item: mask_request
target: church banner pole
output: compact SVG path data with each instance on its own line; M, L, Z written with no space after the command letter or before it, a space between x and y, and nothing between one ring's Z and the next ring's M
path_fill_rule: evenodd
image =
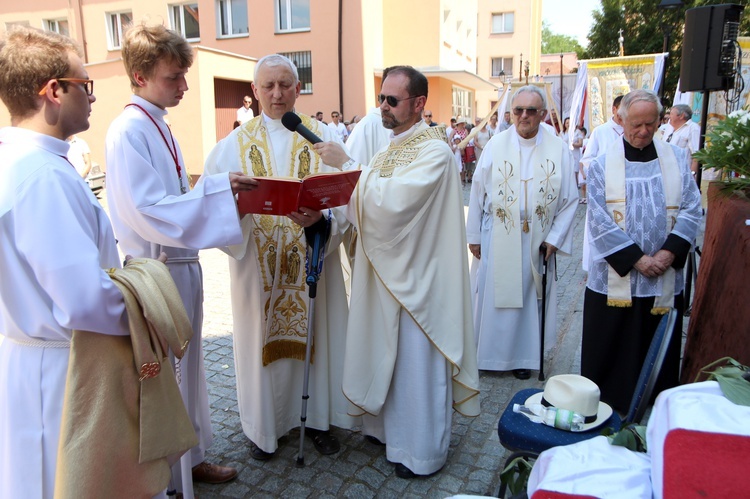
M313 238L313 245L307 247L306 269L307 275L306 282L308 286L309 296L308 325L304 366L301 413L300 420L300 432L299 451L296 461L296 467L304 467L304 444L307 410L307 404L309 397L309 374L311 361L313 336L314 332L315 302L319 277L322 270L325 253L325 245L330 229L330 218L328 218L325 229L321 231L316 231Z

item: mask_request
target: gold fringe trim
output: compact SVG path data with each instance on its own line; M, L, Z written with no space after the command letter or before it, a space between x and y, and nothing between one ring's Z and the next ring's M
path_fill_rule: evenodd
M303 361L305 360L306 344L298 341L282 340L277 340L263 346L262 365L266 366L277 360L284 358L288 358ZM313 344L311 351L311 365L313 362L315 349Z
M607 301L607 306L623 308L627 308L632 306L632 302L631 300L619 299L608 298Z
M670 308L668 307L653 307L651 310L651 314L654 315L663 315L667 314L670 310Z

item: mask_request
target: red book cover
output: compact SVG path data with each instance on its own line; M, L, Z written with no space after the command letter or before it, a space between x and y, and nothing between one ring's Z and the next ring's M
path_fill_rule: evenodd
M275 215L287 215L301 207L305 207L316 210L321 210L347 204L357 183L361 170L330 172L311 174L301 180L293 178L279 177L252 177L260 183L257 190L240 192L238 196L238 204L240 216L249 213Z

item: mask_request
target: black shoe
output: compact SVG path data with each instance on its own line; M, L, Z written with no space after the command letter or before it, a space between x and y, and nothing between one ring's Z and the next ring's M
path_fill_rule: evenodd
M398 477L405 479L412 479L417 477L418 475L413 472L407 467L401 463L397 463L395 466L395 472Z
M513 369L513 374L517 379L522 380L526 380L530 379L531 373L529 369Z
M311 428L305 428L305 436L310 437L312 440L317 451L323 455L330 455L340 451L340 445L337 439L331 434L329 430L324 431Z
M382 446L386 444L375 437L371 435L367 435L365 436L366 440L375 445Z
M251 457L257 460L264 461L271 459L274 455L274 453L269 453L264 451L257 446L254 442L250 441L250 453Z

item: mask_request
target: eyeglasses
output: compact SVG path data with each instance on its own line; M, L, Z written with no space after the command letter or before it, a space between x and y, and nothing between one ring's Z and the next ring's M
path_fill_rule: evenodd
M62 82L81 83L87 95L89 96L93 95L94 81L90 79L74 78L56 78L57 81ZM46 91L47 86L46 85L39 91L39 95L43 95Z
M519 117L523 115L524 111L525 111L527 116L536 116L539 110L538 108L530 107L525 108L521 107L515 107L512 111L515 116Z
M427 114L423 116L430 118L433 116L430 114Z
M383 104L385 101L391 107L397 107L400 102L416 98L420 96L411 96L403 99L399 99L393 96L389 95L380 94L378 97L379 104Z

